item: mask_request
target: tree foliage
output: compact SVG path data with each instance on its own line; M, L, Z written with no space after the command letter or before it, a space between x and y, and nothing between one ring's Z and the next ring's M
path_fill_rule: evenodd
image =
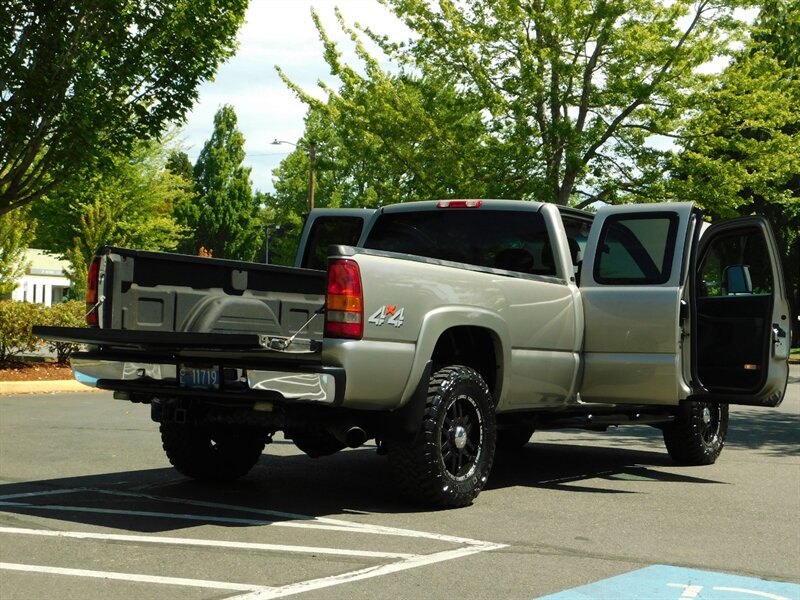
M26 302L19 302L11 300L0 300L0 365L22 353L35 350L41 341L32 334L32 328L41 311L40 305Z
M39 314L36 319L36 324L58 327L86 327L86 303L76 300L69 301L55 304L49 307L43 307L39 304ZM80 344L61 341L46 340L47 348L56 354L56 360L58 364L67 364L72 353L80 348Z
M314 15L331 72L342 83L338 90L322 84L328 101L320 102L282 75L303 101L325 114L352 155L347 163L352 175L366 162L380 163L381 171L369 184L378 188L383 181L395 181L400 198L464 195L527 198L584 205L597 200L615 201L625 194L643 195L650 184L662 177L664 153L644 143L651 136L673 134L695 91L707 82L697 69L725 51L738 24L732 16L737 0L678 0L668 3L657 0L470 0L380 0L408 25L413 37L405 42L394 42L366 28L349 28L339 15L341 28L351 37L362 64L360 69L343 63L339 50ZM394 65L391 74L365 48L364 35L376 44Z
M215 114L213 135L205 144L194 167L194 175L196 196L193 207L185 207L182 214L185 219L184 224L195 233L181 245L181 251L196 255L201 246L212 252L214 257L244 260L252 260L262 247L262 242L257 200L253 193L250 178L250 168L243 166L245 138L237 126L237 118L233 107L225 105Z
M169 150L161 142L139 142L131 154L126 156L105 156L103 171L88 167L78 172L69 186L64 186L32 204L31 211L40 223L37 234L37 244L44 249L64 256L70 263L69 275L73 289L79 297L83 293L86 279L86 269L97 248L106 245L118 245L154 250L174 250L184 233L173 216L173 207L192 194L185 181L165 168Z
M784 269L796 306L800 306L800 0L771 0L763 4L750 40L720 76L718 86L700 99L700 109L681 134L682 151L675 158L672 185L674 196L697 201L715 218L754 214L768 216L784 255Z
M0 214L0 297L10 294L16 287L17 281L25 272L27 265L24 259L25 250L33 237L36 227L36 221L30 219L27 208L21 208L5 214Z
M236 34L243 20L248 0L118 0L114 2L54 0L5 0L0 15L0 214L37 199L71 178L75 171L105 159L108 152L119 154L128 151L136 139L157 137L167 123L181 120L197 98L197 84L212 77L219 63L234 53Z

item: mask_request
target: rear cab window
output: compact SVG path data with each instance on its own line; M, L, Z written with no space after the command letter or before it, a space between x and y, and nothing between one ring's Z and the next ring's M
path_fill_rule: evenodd
M484 208L444 209L426 211L404 212L385 212L375 222L364 245L368 249L410 254L423 257L534 275L556 276L556 269L552 249L543 216L533 211L492 210Z

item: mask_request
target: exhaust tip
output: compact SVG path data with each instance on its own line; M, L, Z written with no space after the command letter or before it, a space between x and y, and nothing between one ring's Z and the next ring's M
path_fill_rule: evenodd
M364 444L367 440L367 434L361 427L355 426L346 430L343 440L347 447L352 448L357 448Z

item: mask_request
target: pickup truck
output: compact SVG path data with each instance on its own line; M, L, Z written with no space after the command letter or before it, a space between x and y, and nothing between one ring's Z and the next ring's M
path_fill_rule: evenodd
M306 221L294 268L108 247L99 249L89 271L87 300L89 328L36 328L40 337L87 344L88 350L73 354L72 367L79 382L114 392L115 398L149 405L170 463L187 477L226 481L247 474L277 431L312 458L375 440L378 452L387 456L400 490L417 502L443 507L468 506L487 483L496 451L524 447L536 429L573 428L600 430L626 424L647 424L661 429L668 454L680 464L711 465L721 453L727 435L729 403L773 407L782 401L788 378L790 313L777 248L768 222L753 216L708 225L693 203L608 206L593 214L539 202L495 200L445 200L392 205L375 210L315 210Z

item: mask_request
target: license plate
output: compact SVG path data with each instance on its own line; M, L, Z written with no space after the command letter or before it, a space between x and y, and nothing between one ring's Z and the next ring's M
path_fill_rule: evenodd
M202 367L180 365L179 369L180 383L180 387L188 389L213 390L219 390L220 382L220 370L218 366Z

